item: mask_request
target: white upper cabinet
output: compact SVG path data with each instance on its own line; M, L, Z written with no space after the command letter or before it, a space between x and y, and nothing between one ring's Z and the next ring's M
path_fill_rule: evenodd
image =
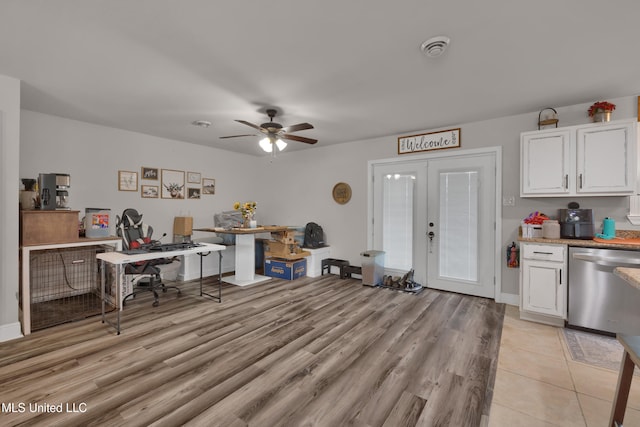
M591 124L555 129L521 133L521 197L548 197L626 195L635 194L637 181L637 133L638 123L634 120L623 120L614 122Z
M577 129L577 193L619 193L630 194L635 192L637 159L636 154L636 122L621 123L602 125L596 127L582 128Z
M570 195L570 189L574 184L575 171L572 167L572 152L573 143L571 130L555 130L551 132L544 131L538 132L523 133L521 137L521 195Z

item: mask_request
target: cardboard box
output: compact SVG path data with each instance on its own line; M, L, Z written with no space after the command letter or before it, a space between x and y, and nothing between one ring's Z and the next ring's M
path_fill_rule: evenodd
M298 230L292 229L287 230L272 232L271 235L272 239L281 243L286 244L292 244L296 243L300 244L303 239L304 232L301 234ZM300 237L302 234L302 240Z
M175 217L174 220L173 235L179 235L188 236L192 235L193 223L193 217Z
M52 244L74 242L79 240L79 211L55 210L24 210L20 212L20 245Z
M278 258L288 260L295 260L303 258L310 255L310 253L300 248L296 242L292 243L284 243L272 240L264 241L264 248L266 257Z
M294 280L298 278L306 276L306 259L302 259L293 261L287 261L271 259L266 259L264 265L264 273L266 276L288 280Z

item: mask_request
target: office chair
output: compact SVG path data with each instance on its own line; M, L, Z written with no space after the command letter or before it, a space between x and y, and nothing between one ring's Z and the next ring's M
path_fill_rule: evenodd
M152 305L155 307L159 305L159 298L158 291L161 290L166 293L168 289L175 289L178 295L182 294L180 290L177 286L166 286L161 279L161 271L158 266L174 262L178 258L162 258L128 264L125 267L125 274L135 276L132 280L133 284L133 292L125 296L122 303L124 307L127 299L132 298L143 292L152 292L154 296L154 301ZM116 218L117 235L122 238L124 250L144 249L145 247L154 243L151 239L153 232L153 228L142 221L142 214L139 214L136 209L128 208L122 212L122 217L118 216Z

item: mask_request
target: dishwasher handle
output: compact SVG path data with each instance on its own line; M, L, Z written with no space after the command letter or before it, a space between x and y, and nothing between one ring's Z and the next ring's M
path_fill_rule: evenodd
M609 257L603 257L597 256L581 253L575 253L572 255L573 259L585 261L594 263L599 265L621 267L640 267L640 258L631 258Z

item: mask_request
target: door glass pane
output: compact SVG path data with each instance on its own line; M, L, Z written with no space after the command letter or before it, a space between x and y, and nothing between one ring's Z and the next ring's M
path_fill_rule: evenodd
M477 281L478 277L478 171L465 171L463 172L446 172L440 173L440 194L439 259L439 277L462 280Z
M383 250L385 254L385 268L404 270L411 270L413 262L413 215L415 175L411 174L386 174L383 180Z

